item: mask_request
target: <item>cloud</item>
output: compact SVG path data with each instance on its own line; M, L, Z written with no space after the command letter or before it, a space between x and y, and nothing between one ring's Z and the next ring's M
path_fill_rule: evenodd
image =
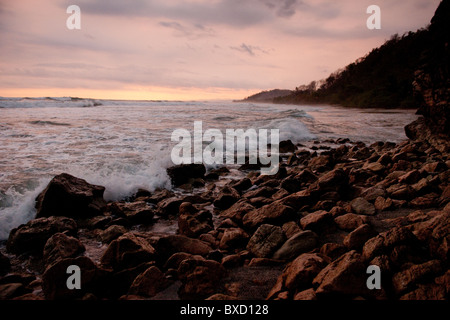
M241 44L241 45L237 47L235 46L231 46L230 49L245 53L249 54L251 56L256 56L256 52L260 52L266 54L269 52L257 46L248 45L244 43Z
M158 24L163 27L168 28L174 30L174 35L178 37L185 37L191 40L193 40L205 37L210 37L214 35L214 30L203 25L199 23L194 24L190 26L187 26L175 21L160 21Z

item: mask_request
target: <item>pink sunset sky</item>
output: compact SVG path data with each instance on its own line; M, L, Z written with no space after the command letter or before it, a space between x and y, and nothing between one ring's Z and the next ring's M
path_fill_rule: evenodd
M167 0L163 1L141 0L72 0L68 1L48 0L35 1L27 0L14 1L0 0L0 96L9 97L73 96L112 99L163 99L174 100L219 99L239 99L262 90L277 88L288 89L324 78L381 45L395 33L401 34L427 26L440 0L316 0ZM81 10L81 30L69 30L66 26L67 15L66 10L69 5L78 5ZM369 15L365 11L374 3L381 8L381 30L370 30L365 26Z

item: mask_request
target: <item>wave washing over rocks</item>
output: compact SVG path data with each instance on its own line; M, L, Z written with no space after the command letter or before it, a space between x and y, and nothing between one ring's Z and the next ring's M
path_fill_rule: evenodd
M276 176L261 176L258 167L245 165L239 168L243 178L227 180L230 171L226 167L207 171L203 165L183 165L169 168L167 172L177 192L163 189L152 192L141 190L125 201L104 201L104 188L67 174L57 175L36 198L36 218L12 230L0 256L0 299L273 299L320 300L338 297L352 299L448 299L450 274L448 270L450 230L450 161L448 144L437 149L425 141L406 141L399 144L380 142L369 145L338 139L324 143L316 142L309 148L286 141L282 143L283 162ZM381 290L369 290L366 285L368 265L380 266L383 275ZM81 290L67 290L67 268L76 264L83 272Z

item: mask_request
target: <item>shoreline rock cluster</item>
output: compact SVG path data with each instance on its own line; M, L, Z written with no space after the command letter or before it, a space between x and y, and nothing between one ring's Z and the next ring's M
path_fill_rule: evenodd
M279 172L274 176L261 176L257 167L242 166L246 176L221 183L230 170L222 168L207 172L202 165L183 165L167 169L175 187L192 191L187 193L159 190L152 192L140 190L131 199L107 203L103 198L104 188L67 174L57 175L36 199L37 218L14 229L0 252L0 299L85 299L275 299L316 300L337 299L447 300L450 284L449 260L450 226L450 154L446 148L437 149L424 141L408 141L398 144L378 142L368 146L363 143L339 139L326 142L336 145L331 148L318 141L309 149L288 142ZM381 290L369 290L366 285L367 269L372 264L381 269ZM81 290L71 290L66 287L67 269L72 264L81 269ZM174 223L177 232L158 233L151 227L160 222Z

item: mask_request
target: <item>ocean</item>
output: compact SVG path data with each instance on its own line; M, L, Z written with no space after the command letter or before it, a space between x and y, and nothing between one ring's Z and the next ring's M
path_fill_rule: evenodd
M131 195L140 187L151 191L157 188L172 188L165 169L173 165L170 155L175 142L170 141L174 129L185 129L193 133L194 121L202 121L204 130L215 128L223 132L227 129L280 129L280 141L289 139L296 143L305 143L309 141L344 138L369 144L378 141L400 142L406 139L403 127L418 118L414 110L352 109L333 106L302 106L222 101L127 101L66 98L0 98L0 240L7 239L11 229L34 218L35 198L55 175L65 172L84 179L91 183L106 186L105 200L119 200Z

